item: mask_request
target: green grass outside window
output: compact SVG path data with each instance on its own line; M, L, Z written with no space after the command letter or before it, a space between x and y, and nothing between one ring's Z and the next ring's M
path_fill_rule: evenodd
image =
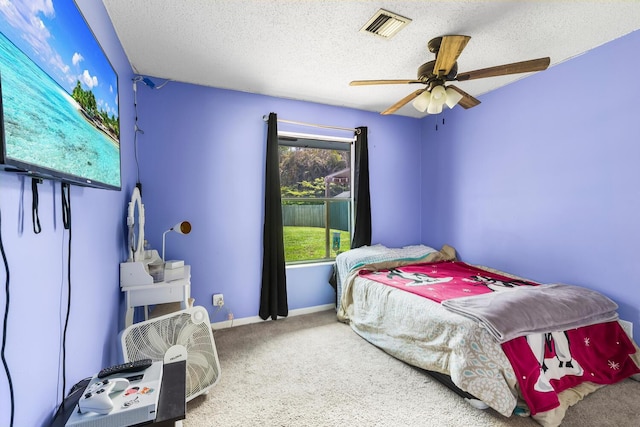
M285 262L313 261L326 259L325 248L325 228L321 227L313 227L283 226L284 235L285 257ZM330 230L330 239L333 231L340 231L340 248L338 253L346 251L350 249L350 235L348 231ZM330 259L335 258L337 252L331 249L331 239L330 241Z

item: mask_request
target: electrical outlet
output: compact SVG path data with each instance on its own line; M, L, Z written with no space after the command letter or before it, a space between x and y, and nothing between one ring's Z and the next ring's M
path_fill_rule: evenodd
M213 305L219 307L225 306L224 305L224 301L223 294L214 294L213 297Z

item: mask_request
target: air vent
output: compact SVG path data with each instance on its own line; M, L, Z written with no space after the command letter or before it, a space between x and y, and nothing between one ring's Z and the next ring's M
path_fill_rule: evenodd
M388 39L392 37L400 31L404 27L412 21L410 19L382 9L381 9L361 28L360 32L370 33Z

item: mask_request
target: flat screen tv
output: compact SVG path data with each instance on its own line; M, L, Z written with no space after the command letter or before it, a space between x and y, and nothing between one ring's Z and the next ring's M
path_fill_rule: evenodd
M73 0L41 1L31 0L0 1L0 112L2 116L0 123L1 144L0 161L4 170L21 172L33 176L87 186L117 190L121 189L121 165L119 135L118 76Z

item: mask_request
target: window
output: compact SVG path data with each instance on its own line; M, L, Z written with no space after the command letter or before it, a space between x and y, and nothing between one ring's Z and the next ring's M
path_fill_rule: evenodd
M282 205L285 260L288 264L332 260L339 253L349 250L350 246L353 219L352 214L352 155L353 139L279 132L279 164Z

